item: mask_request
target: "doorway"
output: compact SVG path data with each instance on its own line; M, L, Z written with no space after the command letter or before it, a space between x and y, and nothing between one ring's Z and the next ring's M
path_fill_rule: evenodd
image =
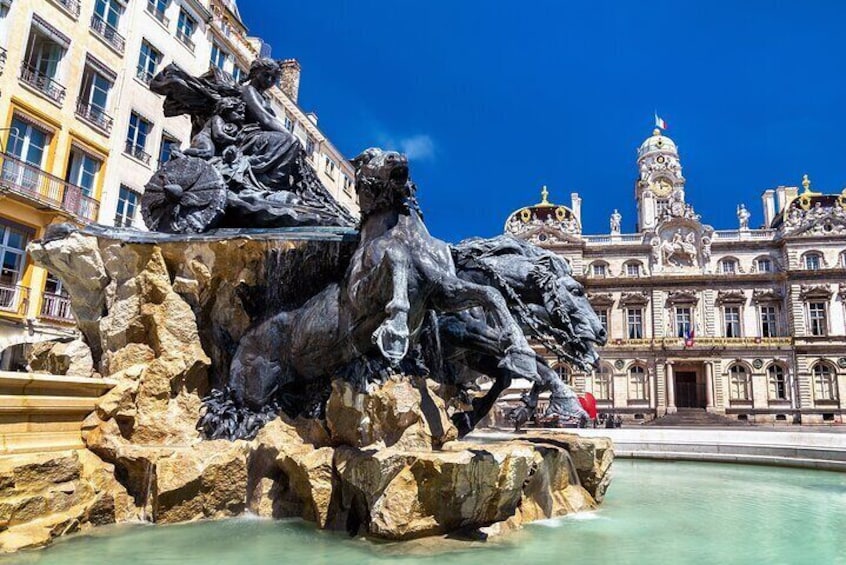
M677 371L675 374L675 399L677 408L705 408L706 404L705 383L701 383L697 382L697 371Z

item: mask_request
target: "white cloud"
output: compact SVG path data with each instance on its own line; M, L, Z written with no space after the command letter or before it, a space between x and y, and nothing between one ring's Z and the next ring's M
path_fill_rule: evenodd
M436 150L434 140L428 134L417 134L398 138L385 134L378 135L379 143L384 149L399 151L407 155L409 160L422 161L434 160L436 154Z

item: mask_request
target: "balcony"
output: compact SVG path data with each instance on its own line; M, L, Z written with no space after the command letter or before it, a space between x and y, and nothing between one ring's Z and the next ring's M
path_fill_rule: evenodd
M0 313L6 313L20 315L25 311L28 298L29 289L19 284L15 285L0 284Z
M195 49L195 45L191 38L181 30L177 30L176 35L177 39L182 43L193 53Z
M146 165L149 165L151 160L151 155L145 152L143 147L135 144L128 140L127 139L125 146L124 152L129 155L138 160L142 162Z
M53 321L73 323L75 321L71 310L70 297L44 292L40 317Z
M154 76L152 72L146 70L141 67L137 67L136 72L136 77L145 84L149 86Z
M146 11L164 26L167 27L169 26L169 19L165 15L163 10L161 10L157 7L155 2L149 1L148 2L146 7Z
M66 93L65 87L33 67L22 63L20 77L21 81L37 90L55 102L61 105L64 100Z
M95 199L85 195L84 189L46 172L34 165L21 160L9 154L0 153L0 192L7 191L38 203L47 208L66 212L74 216L78 220L86 223L96 221L100 203Z
M649 338L630 339L612 338L605 347L616 348L614 347L669 349L683 348L688 349L711 348L720 347L724 348L741 347L748 348L769 347L788 347L793 345L793 337L739 337L735 338L727 337L702 337L696 336L693 341L694 345L685 347L685 340L679 337Z
M53 0L54 3L58 5L67 12L75 19L79 18L80 12L80 4L79 0Z
M92 30L118 52L123 55L125 47L125 39L121 34L98 15L94 14L91 20L90 26Z
M98 106L79 100L78 99L76 110L77 116L105 132L106 134L110 134L113 124L113 118L104 112L104 110Z

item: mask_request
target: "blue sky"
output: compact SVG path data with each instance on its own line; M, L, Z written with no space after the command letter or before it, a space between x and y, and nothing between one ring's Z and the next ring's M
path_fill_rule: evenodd
M819 191L838 192L846 185L846 129L843 24L846 19L846 2L685 1L681 2L447 1L338 1L278 2L239 0L240 11L251 33L272 44L274 58L296 57L303 66L299 105L318 113L320 126L348 158L373 144L408 150L427 223L434 235L453 242L472 235L490 236L499 233L510 211L538 201L541 184L549 185L551 201L568 205L572 190L583 197L583 224L585 233L608 232L608 216L616 206L623 215L623 231L635 231L634 193L636 147L652 132L654 108L669 123L668 135L678 142L687 183L687 199L716 229L736 227L735 206L744 201L753 213L750 226L762 223L760 193L779 184L798 184L806 171Z

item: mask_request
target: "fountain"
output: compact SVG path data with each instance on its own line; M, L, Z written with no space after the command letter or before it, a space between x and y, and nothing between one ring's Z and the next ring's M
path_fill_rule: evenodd
M38 530L30 546L91 525L142 518L160 524L252 514L272 518L301 517L325 528L394 541L448 534L480 539L536 521L597 507L608 486L613 453L609 440L566 435L530 435L507 443L481 444L460 439L484 419L497 397L517 377L531 379L534 389L512 416L518 425L528 418L542 392L552 392L548 413L576 422L586 417L574 394L527 342L531 337L558 356L587 370L598 361L593 345L605 343L605 332L568 265L557 256L510 237L470 240L454 247L432 237L423 223L406 157L395 152L369 149L353 160L362 215L358 229L317 179L297 141L271 113L262 92L277 80L279 65L264 58L253 63L247 84L237 85L215 72L195 78L170 65L152 81L169 115L190 114L195 127L192 145L154 173L141 204L150 232L118 228L54 226L28 249L34 260L61 279L70 293L74 313L100 373L117 382L83 424L83 439L104 473L91 497L73 507L72 528ZM0 540L26 547L23 522L0 534ZM475 394L476 379L485 374L495 384L483 397ZM93 499L105 509L89 519Z

